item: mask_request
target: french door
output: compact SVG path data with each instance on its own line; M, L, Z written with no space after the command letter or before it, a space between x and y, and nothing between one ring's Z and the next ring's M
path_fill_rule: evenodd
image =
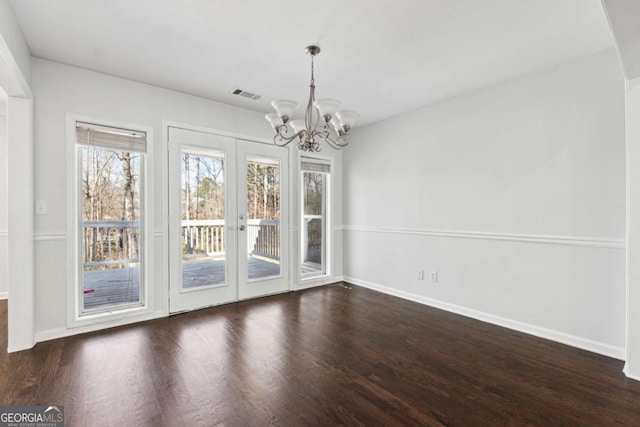
M236 301L285 291L289 289L288 258L288 149L208 133L169 127L169 203L170 309L172 313Z

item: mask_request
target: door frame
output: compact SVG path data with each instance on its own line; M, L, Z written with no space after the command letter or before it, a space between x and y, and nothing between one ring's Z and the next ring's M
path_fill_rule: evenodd
M161 150L163 170L162 175L166 177L163 187L162 196L162 219L163 225L161 230L156 229L154 233L155 237L162 237L162 252L166 261L162 266L156 267L162 270L162 292L158 297L162 299L162 311L165 315L178 314L170 312L170 267L171 263L170 256L170 226L169 209L170 205L169 194L170 183L169 164L169 129L174 128L189 131L199 132L246 141L274 146L272 138L258 137L253 135L236 132L231 132L204 126L200 126L182 122L167 120L162 120L162 133ZM281 185L286 185L289 198L287 213L290 222L285 225L287 229L287 241L288 271L282 271L283 275L288 276L288 289L280 292L289 292L298 289L298 284L293 282L297 279L296 273L297 255L296 245L298 232L297 222L290 220L295 217L297 197L295 191L297 187L295 180L291 179L293 169L297 160L296 150L292 150L288 147L278 147L282 150L286 150L288 183L283 181Z

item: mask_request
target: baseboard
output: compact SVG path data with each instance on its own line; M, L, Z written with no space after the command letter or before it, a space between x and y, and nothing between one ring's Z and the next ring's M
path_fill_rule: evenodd
M640 382L640 376L638 375L630 374L625 372L625 376L630 379Z
M521 332L564 344L620 360L625 360L625 349L571 335L502 317L441 301L377 284L351 277L345 276L344 280L350 283L387 294L471 318Z
M629 372L629 363L627 362L624 367L623 372L627 378L632 379L636 381L640 381L640 375L637 375L634 373Z
M311 279L307 282L298 282L296 286L291 290L296 291L313 288L335 283L340 282L344 280L344 276L331 276L329 277L324 277L320 279L315 280Z
M168 316L162 312L155 312L144 316L126 319L118 319L117 321L106 323L99 323L71 328L59 328L36 332L35 338L36 343L56 339L92 332L110 329L116 327L152 320Z
M7 353L13 353L28 350L32 349L35 345L35 342L29 346L14 348L16 347L7 347Z
M0 292L0 300L7 300L8 298L8 292Z

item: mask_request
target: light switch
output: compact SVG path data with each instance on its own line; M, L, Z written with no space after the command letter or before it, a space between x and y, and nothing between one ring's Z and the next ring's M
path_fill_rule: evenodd
M47 202L46 200L36 200L35 203L35 214L38 215L46 215L48 211Z

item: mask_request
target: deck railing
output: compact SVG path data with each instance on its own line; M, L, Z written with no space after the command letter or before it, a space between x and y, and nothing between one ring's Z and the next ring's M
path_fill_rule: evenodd
M139 221L85 221L83 224L83 238L85 242L84 261L84 267L109 266L113 266L138 262L139 246Z
M139 221L86 221L83 223L85 244L84 267L113 266L138 262L139 247ZM211 256L220 255L225 252L225 220L184 220L181 224L182 253L184 257ZM274 259L279 259L280 253L280 231L279 220L248 219L247 224L248 254L263 256Z
M213 256L223 254L225 250L224 220L191 220L182 222L183 256L190 257L201 255ZM247 234L248 250L250 254L257 255L278 259L280 254L280 240L279 220L248 219L247 224Z
M225 253L225 234L224 232L225 220L184 220L182 223L182 229L181 233L183 245L183 256L188 257L202 255L212 256Z
M280 259L280 227L279 220L249 219L247 222L247 228L248 250L250 254L257 255L273 259Z

